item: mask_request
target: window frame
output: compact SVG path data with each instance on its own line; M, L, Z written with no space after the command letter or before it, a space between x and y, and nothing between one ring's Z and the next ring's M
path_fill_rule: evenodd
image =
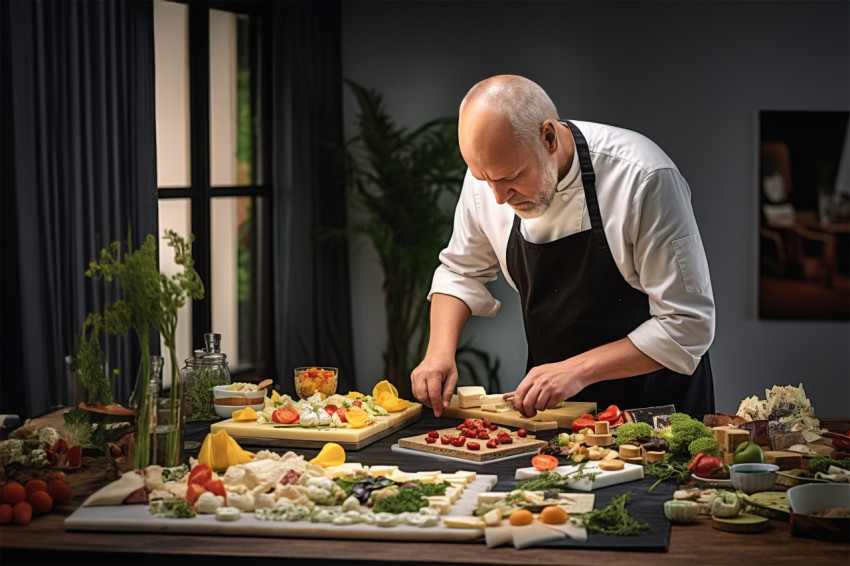
M269 37L263 14L266 8L262 2L202 0L166 0L188 5L189 139L190 183L188 187L157 187L158 200L186 199L190 202L191 231L195 238L192 249L195 268L206 287L205 298L192 301L191 333L193 349L203 349L203 333L212 331L212 303L210 290L215 283L211 271L212 256L211 243L211 201L218 197L251 197L255 215L254 248L258 252L252 254L252 273L261 273L251 297L251 311L256 314L254 333L258 340L256 361L231 368L231 374L243 381L258 381L273 376L275 362L272 350L274 324L268 308L263 308L263 299L271 297L272 279L271 259L272 233L270 222L273 199L271 187L270 128L264 126L270 113L269 81L271 76L268 57L263 57ZM252 85L251 113L255 128L253 140L255 148L252 154L252 185L211 185L210 138L210 80L209 15L211 8L249 16L251 81ZM256 204L258 198L265 199L261 219Z

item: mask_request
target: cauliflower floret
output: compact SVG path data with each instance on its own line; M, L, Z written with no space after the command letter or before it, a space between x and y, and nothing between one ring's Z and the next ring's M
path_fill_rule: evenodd
M26 459L24 454L23 443L20 439L11 439L0 442L0 463L4 466L14 463L23 463Z
M326 477L310 477L304 482L308 487L312 486L321 488L331 492L335 491L337 486L335 482L331 479Z
M336 498L333 493L323 488L315 486L308 486L308 498L313 502L322 505L334 505Z
M48 447L51 447L58 442L61 438L59 434L56 430L51 427L44 426L46 427L41 427L38 431L38 438L40 442Z
M255 499L253 494L249 492L242 494L233 493L228 491L227 498L229 506L238 508L243 511L252 511L255 506Z
M199 496L195 503L194 508L197 514L214 514L216 510L224 505L224 497L211 493L213 492L206 491Z
M359 513L361 509L360 503L356 496L351 495L343 502L342 507L342 511L355 511Z

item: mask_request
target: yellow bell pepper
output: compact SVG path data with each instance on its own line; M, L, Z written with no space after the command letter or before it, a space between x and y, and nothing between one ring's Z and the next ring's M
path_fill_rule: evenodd
M237 422L254 422L258 420L258 415L254 409L250 407L246 407L245 409L234 411L232 414L232 419Z
M372 397L377 400L385 392L390 392L394 397L398 397L398 390L390 382L386 380L382 380L375 385L372 392Z
M374 421L373 417L366 411L357 407L351 407L345 410L346 419L349 425L353 428L362 428Z
M311 464L315 464L324 467L329 467L338 466L344 464L346 459L346 454L344 449L339 444L333 443L326 443L316 457L310 461Z
M355 391L350 391L349 393L345 395L345 397L354 400L361 400L365 398L365 395L359 392Z
M410 401L400 399L388 391L383 391L376 400L377 404L384 408L389 412L397 412L403 410L411 405Z
M215 433L211 433L206 436L201 448L198 459L199 463L204 464L208 466L215 471L219 471L226 470L229 466L251 462L254 457L254 454L243 449L238 444L231 436L223 429Z

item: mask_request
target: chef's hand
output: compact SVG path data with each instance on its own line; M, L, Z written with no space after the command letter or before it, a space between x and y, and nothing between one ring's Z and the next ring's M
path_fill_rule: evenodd
M458 378L457 366L454 359L431 359L427 357L412 371L411 378L412 391L415 397L427 407L433 408L435 416L441 416L443 409L448 409Z
M550 408L554 408L559 403L579 393L586 386L569 359L561 362L543 365L532 368L514 392L514 406L520 413L529 418L535 416L537 412ZM505 395L510 396L511 392Z

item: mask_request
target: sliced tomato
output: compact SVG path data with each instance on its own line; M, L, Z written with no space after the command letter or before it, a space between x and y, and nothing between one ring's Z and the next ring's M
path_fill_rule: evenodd
M300 418L298 412L294 408L288 407L283 407L275 410L272 414L272 421L283 424L293 424L298 422Z
M540 471L550 470L554 469L558 467L558 459L554 456L546 454L538 454L532 458L532 464L534 468Z
M199 464L192 468L187 481L189 486L195 484L203 486L212 479L212 471L210 467L204 464Z
M226 493L224 484L221 479L215 479L207 482L204 486L206 490L211 492L215 495L224 497L226 506Z
M356 400L352 403L353 405L354 406L359 408L362 407L362 401L358 400Z
M342 422L347 422L346 411L345 407L340 407L337 411L336 413Z
M198 484L189 484L187 491L186 498L190 505L194 505L197 500L201 494L208 490L202 485Z
M331 417L338 410L337 406L333 404L329 404L324 407L325 412L326 411Z

